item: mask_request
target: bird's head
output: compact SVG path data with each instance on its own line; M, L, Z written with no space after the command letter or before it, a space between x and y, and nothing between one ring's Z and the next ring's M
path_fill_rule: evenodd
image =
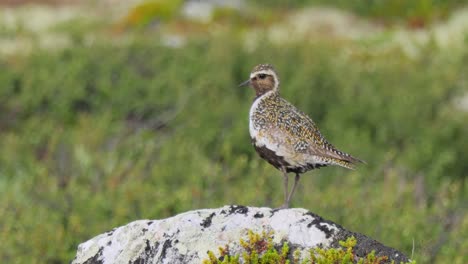
M258 97L270 91L278 91L279 87L279 79L277 74L272 65L268 64L260 64L255 66L252 71L248 80L240 84L239 86L246 86L248 85L255 89L257 98Z

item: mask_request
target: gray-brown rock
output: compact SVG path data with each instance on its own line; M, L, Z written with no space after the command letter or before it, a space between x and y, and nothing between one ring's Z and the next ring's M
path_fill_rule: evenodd
M250 230L256 233L273 232L273 243L280 245L286 240L294 250L299 250L305 253L308 249L320 246L327 248L334 247L339 247L338 241L354 236L357 240L355 251L358 256L364 256L374 250L377 256L388 256L389 262L393 260L397 263L408 261L407 257L399 251L385 246L378 242L363 235L349 231L338 225L304 209L284 209L280 210L232 205L214 209L205 209L186 212L166 219L158 220L138 220L95 237L79 245L77 254L72 263L78 264L87 263L199 263L208 257L207 251L217 252L220 246L229 245L230 254L239 254L243 249L239 244L239 240L245 237Z

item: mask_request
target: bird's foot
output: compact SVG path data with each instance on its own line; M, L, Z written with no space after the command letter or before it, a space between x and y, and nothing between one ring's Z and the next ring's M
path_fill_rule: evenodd
M279 207L275 208L274 210L288 209L289 208L289 204L287 203L285 203Z

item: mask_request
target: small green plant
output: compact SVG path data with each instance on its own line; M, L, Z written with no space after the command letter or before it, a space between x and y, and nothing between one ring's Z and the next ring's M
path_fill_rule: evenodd
M288 243L284 242L281 246L274 244L272 240L272 232L268 233L262 232L262 234L255 233L249 230L247 240L240 239L240 244L245 251L241 255L232 255L229 250L229 246L219 247L219 258L212 251L208 251L208 259L203 260L203 264L235 264L239 263L256 264L309 264L332 264L336 263L347 264L379 264L388 263L388 256L376 256L374 251L362 258L357 257L354 251L357 241L354 237L350 237L343 241L338 242L342 248L332 248L328 249L320 248L313 248L309 250L309 257L301 260L301 252L298 248L291 256ZM415 264L415 261L411 261L407 264Z
M209 259L204 260L202 264L235 264L240 263L241 258L243 263L274 263L287 264L291 263L288 256L290 250L287 242L283 243L282 247L278 250L272 239L272 233L261 232L262 234L255 233L249 230L247 240L240 239L239 243L245 251L242 254L242 258L239 255L231 255L228 246L218 248L221 256L217 257L212 251L208 251L208 255Z
M329 248L331 249L315 248L310 250L310 259L303 262L304 263L315 263L322 264L335 263L350 264L354 263L363 264L380 264L388 262L388 256L376 256L374 250L366 256L362 258L357 257L354 251L357 241L354 237L349 237L344 241L340 241L339 243L342 248ZM414 263L413 261L408 263Z

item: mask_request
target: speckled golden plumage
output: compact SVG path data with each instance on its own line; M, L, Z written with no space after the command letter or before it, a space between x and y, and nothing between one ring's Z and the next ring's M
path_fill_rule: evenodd
M356 163L363 162L337 149L324 138L311 118L280 96L279 91L279 79L273 67L268 64L260 64L253 69L248 80L241 85L251 85L255 89L256 97L250 111L250 121L249 128L253 145L261 157L283 172L285 184L285 201L282 207L288 208L291 197L297 185L301 173L317 168L330 165L337 165L350 169L354 169ZM288 193L287 172L296 172L295 182L290 193Z
M347 154L338 150L324 138L313 121L305 114L284 99L279 96L279 93L275 92L267 96L259 102L256 111L253 112L251 118L254 126L263 132L259 136L270 137L270 140L280 142L290 148L293 153L308 155L314 155L323 160L324 165L339 165L350 169L354 169L354 164L359 161ZM278 131L273 135L267 135L270 130ZM277 137L281 137L280 141Z

